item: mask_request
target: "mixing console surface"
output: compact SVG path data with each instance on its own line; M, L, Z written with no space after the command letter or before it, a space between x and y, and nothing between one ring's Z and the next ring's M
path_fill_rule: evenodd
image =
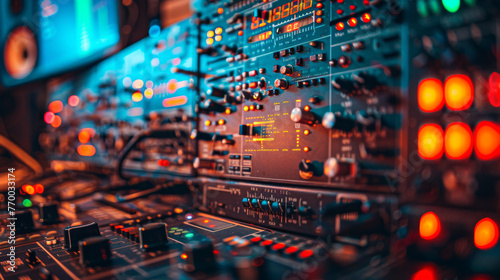
M144 39L80 73L48 82L49 98L44 116L47 127L38 139L51 164L51 170L18 185L15 272L9 272L11 248L7 240L0 243L0 279L493 279L500 277L499 210L500 116L499 1L449 0L196 0L191 3L196 15L164 29L159 35ZM1 218L6 224L8 215L4 210Z

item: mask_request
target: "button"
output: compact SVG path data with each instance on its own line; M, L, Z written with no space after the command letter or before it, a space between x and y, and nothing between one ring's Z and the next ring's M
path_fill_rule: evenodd
M15 225L16 233L19 234L27 233L33 231L34 227L33 215L31 210L27 209L29 210L17 211L15 214L15 218L17 219Z
M285 249L284 254L289 256L294 255L298 252L299 248L295 246L291 246Z
M243 167L242 170L244 172L251 172L251 168L249 167Z
M282 66L280 69L280 73L284 75L292 75L293 73L293 68L290 66Z
M354 42L353 45L354 49L360 50L365 48L365 46L364 42L360 41L358 42Z
M36 251L33 249L27 249L26 253L27 261L32 264L35 264L37 261Z
M304 47L301 45L297 46L296 45L296 50L299 54L300 53L304 51Z
M320 101L321 103L321 98L318 96L314 96L310 98L309 97L309 102L315 104L319 103Z
M79 242L80 258L80 264L85 267L102 266L107 265L111 263L111 257L110 240L106 238L98 236L100 237L92 237L86 238Z
M272 212L277 213L281 213L282 211L281 204L278 202L272 202L271 204L271 208Z
M250 206L248 198L243 198L242 201L243 206L245 207L249 207Z
M145 225L139 229L140 241L140 247L147 250L164 247L168 243L167 232L165 223L152 223Z
M280 53L281 57L285 57L288 56L289 53L288 50L284 50L280 51Z
M265 212L269 211L269 202L266 200L261 200L260 202L260 206L261 210Z
M260 68L259 71L260 74L265 74L266 73L266 69L264 68Z
M286 90L288 87L288 81L284 79L276 79L274 83L274 86L283 90Z
M278 65L273 65L273 72L278 73L280 72L280 66Z
M257 88L258 87L258 83L256 82L251 82L249 85L250 88L253 89Z
M278 93L280 93L278 89L274 89L274 95L276 95L276 96L280 94Z
M181 265L184 270L188 272L194 272L198 271L209 272L213 270L217 267L215 260L213 242L210 240L204 239L206 240L193 241L186 244L183 249L183 253L180 255L181 261Z
M301 259L307 259L313 256L314 252L312 250L308 249L307 250L303 250L303 251L299 253L298 257Z
M304 62L303 64L303 58L297 58L295 61L295 65L298 66L303 66Z
M341 50L344 52L348 52L352 51L352 49L351 45L347 44L341 46Z
M311 83L315 86L318 85L319 81L317 79L313 79L312 81L311 79Z
M338 61L339 65L344 68L345 68L349 67L351 63L351 59L347 56L341 56Z
M54 224L60 222L59 217L58 209L58 205L55 203L43 203L39 205L40 222L45 225Z
M89 237L100 236L99 228L97 223L93 222L91 223L82 225L74 226L69 226L64 229L64 235L65 249L70 251L74 251L78 250L78 242L84 239ZM118 233L118 228L117 231Z
M287 216L289 217L293 215L295 212L295 207L293 205L289 205L286 207L286 211L285 211Z
M235 61L235 58L233 57L230 57L226 58L226 62L228 63L231 63Z
M326 54L322 53L324 54L318 54L318 59L321 61L325 61L326 59Z
M309 45L312 47L317 48L321 47L321 42L316 41L313 41L309 42Z
M268 96L273 96L274 94L274 90L267 90L266 93Z
M265 80L261 80L258 82L258 86L263 89L264 88L266 87L266 83Z
M274 51L273 56L275 59L279 59L280 57L280 52L275 52Z
M249 76L252 77L257 75L257 71L256 70L252 70L249 72Z
M267 239L269 240L265 240L260 243L260 246L267 247L269 247L274 243L273 240Z
M242 75L237 75L235 79L238 83L239 82L243 80L243 79Z
M257 243L261 241L263 239L259 236L254 236L256 237L253 237L249 240L253 243Z
M326 79L324 78L319 78L318 81L320 84L325 84L326 83Z
M335 67L337 65L337 61L333 60L331 60L330 59L329 64L331 67Z
M298 83L297 81L297 86L298 88L302 88L304 85L303 81L299 81Z
M239 159L242 157L239 155L230 155L229 158L232 159Z
M250 203L252 208L255 209L259 209L259 203L258 199L254 198L252 198Z
M288 50L290 55L293 55L295 53L295 49L292 47L293 48L289 48L289 50Z
M318 58L319 57L315 54L310 56L310 61L313 62L317 62Z
M243 158L245 160L251 160L252 158L252 156L250 155L244 155Z
M274 244L271 248L272 251L281 251L287 246L283 243L276 243L278 244Z

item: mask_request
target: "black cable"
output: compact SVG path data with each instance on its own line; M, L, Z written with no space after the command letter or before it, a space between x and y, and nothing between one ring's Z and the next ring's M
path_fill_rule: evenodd
M130 179L123 174L123 165L125 160L130 153L135 147L139 143L145 139L149 138L153 138L157 139L162 138L179 138L186 137L186 133L182 131L177 130L155 129L144 131L140 133L135 135L127 144L124 148L118 160L117 164L116 173L121 179L126 180Z

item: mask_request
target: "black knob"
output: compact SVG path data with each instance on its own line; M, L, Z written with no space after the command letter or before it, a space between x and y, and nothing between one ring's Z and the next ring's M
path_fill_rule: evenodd
M216 161L215 161L211 159L205 159L197 157L196 159L195 157L193 164L193 168L198 169L202 169L215 170L216 168Z
M346 68L350 66L351 62L351 61L350 57L346 56L341 56L338 60L338 62L341 67Z
M39 210L40 222L45 225L54 224L60 222L58 210L58 204L54 203L43 203L39 205Z
M218 88L214 87L210 87L207 91L207 95L212 96L219 97L221 98L225 96L227 92L225 90Z
M31 210L25 210L21 211L17 211L15 214L16 221L15 222L15 226L16 232L17 234L21 234L30 232L34 230L34 226L33 215Z
M324 175L325 175L331 178L340 177L344 177L349 176L353 177L356 175L357 171L357 167L354 161L354 160L346 158L344 159L329 158L325 163L324 166Z
M90 237L99 236L101 235L99 229L97 222L90 222L92 223L82 225L74 226L69 226L64 229L64 238L65 246L66 250L71 251L77 251L79 246L78 242L86 238Z
M37 258L36 251L33 249L27 249L26 253L27 261L28 263L32 264L36 264L37 262Z
M274 83L274 86L277 88L281 88L279 89L285 90L287 89L289 85L287 80L285 79L276 79Z
M356 126L356 121L355 117L351 116L343 116L339 114L335 114L331 112L327 112L323 117L322 122L322 124L325 128L330 129L334 129L349 132L347 131L352 131Z
M209 271L213 271L216 267L215 257L214 257L212 241L208 240L200 240L198 241L194 241L187 244L183 247L183 252L180 256L183 269L188 272L204 271L205 272Z
M165 223L153 223L145 225L139 229L140 241L140 247L147 250L151 250L165 247L167 245L168 241L167 231L167 227Z
M322 176L322 173L317 162L316 161L316 165L310 160L302 159L299 163L299 174L302 178L307 180L313 177L314 176Z
M80 264L86 267L103 266L111 264L111 257L112 255L110 247L110 239L98 236L96 236L83 239L84 240L79 241L80 259Z
M289 66L282 66L280 69L280 73L284 75L292 75L293 73L293 67Z
M291 113L290 116L291 120L296 123L302 123L310 125L314 124L318 122L318 120L317 116L313 113L309 111L302 110L301 108L294 108Z

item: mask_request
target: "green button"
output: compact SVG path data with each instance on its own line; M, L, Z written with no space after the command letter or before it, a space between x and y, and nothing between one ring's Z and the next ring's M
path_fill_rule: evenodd
M192 233L188 233L184 235L186 236L185 237L187 238L191 238L195 235Z
M453 13L457 12L459 10L460 6L460 0L442 0L443 5L448 12Z
M179 228L176 227L172 227L171 230L175 230Z

